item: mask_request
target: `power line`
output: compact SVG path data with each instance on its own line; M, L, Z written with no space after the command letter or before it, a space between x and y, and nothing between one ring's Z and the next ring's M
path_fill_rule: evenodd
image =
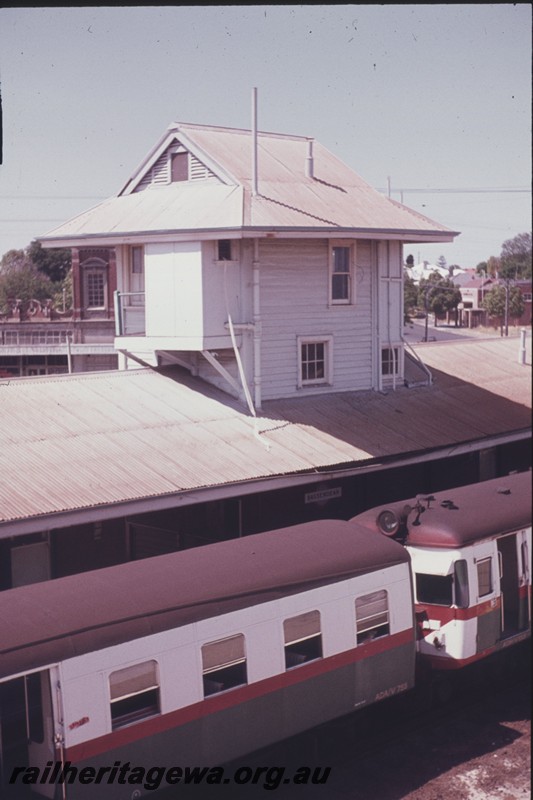
M531 193L531 187L520 187L512 188L498 187L494 188L490 187L484 188L446 188L442 189L438 188L395 188L391 189L395 193L411 193L434 194L443 194L447 193L452 194L475 193L487 194L492 193ZM379 188L378 191L388 194L389 188Z
M19 199L46 200L98 200L107 199L103 196L78 196L40 195L0 195L0 199L18 200Z

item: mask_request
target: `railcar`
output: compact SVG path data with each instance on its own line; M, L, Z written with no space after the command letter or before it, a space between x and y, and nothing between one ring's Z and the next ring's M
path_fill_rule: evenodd
M14 775L19 786L22 779L38 796L55 797L54 769L59 762L70 770L60 788L67 800L96 797L123 800L149 792L143 786L109 781L109 771L95 790L93 781L99 770L126 763L148 770L155 765L214 765L226 762L361 707L412 688L415 680L416 633L408 552L399 543L345 521L319 521L2 592L0 607L0 719L3 797L8 795Z
M421 663L435 671L457 670L531 637L531 472L524 472L394 503L370 509L352 519L373 532L379 531L403 543L411 559L415 597L415 609L418 625L418 652Z

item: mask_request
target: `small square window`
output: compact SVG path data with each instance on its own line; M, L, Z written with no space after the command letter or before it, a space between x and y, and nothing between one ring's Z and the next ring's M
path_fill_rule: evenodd
M232 260L232 244L231 240L218 240L217 245L217 260L221 261L225 261Z
M324 339L317 339L310 340L299 337L298 341L299 345L299 386L307 386L332 383L331 370L331 337Z
M302 378L304 382L314 382L324 380L325 376L325 344L322 342L310 342L302 345Z
M381 353L381 367L383 376L389 376L398 375L400 371L399 366L399 347L394 347L392 348L382 348Z

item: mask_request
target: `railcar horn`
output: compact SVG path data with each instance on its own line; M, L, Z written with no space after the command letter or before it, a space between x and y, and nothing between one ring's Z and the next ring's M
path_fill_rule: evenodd
M425 510L430 508L430 503L436 499L433 495L417 495L416 498L417 502L414 510L418 511L415 519L412 524L414 526L420 526L420 516ZM425 502L427 502L427 506L425 508L423 504Z

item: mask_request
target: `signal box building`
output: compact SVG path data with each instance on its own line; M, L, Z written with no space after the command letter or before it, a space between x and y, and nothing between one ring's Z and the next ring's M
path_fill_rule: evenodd
M406 373L403 338L402 244L452 241L457 234L379 193L319 143L305 137L177 123L165 133L117 195L39 238L44 247L72 247L77 307L89 313L114 308L116 331L115 344L123 366L134 361L154 365L179 364L199 377L260 408L263 401L342 391L377 390L403 382Z

